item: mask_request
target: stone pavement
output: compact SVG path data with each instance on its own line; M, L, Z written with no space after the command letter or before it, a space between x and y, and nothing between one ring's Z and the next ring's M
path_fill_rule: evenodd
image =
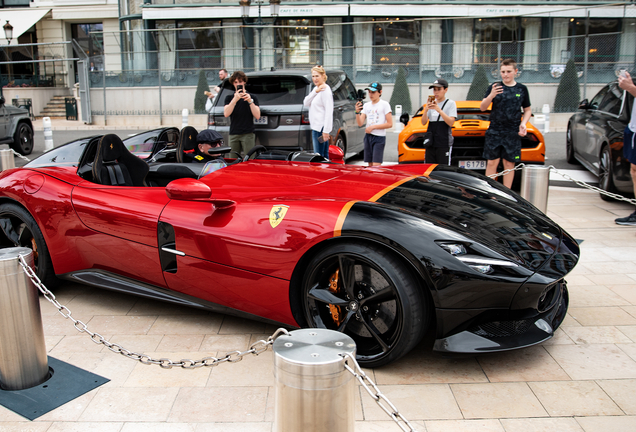
M631 213L629 204L603 202L596 193L581 189L550 187L548 214L582 243L582 259L568 278L571 302L568 316L552 341L526 349L474 357L445 358L431 351L431 341L424 341L405 358L386 367L366 371L379 387L420 432L526 432L551 431L619 432L636 430L636 228L614 225L613 218ZM40 298L48 355L106 377L112 381L31 422L0 406L0 432L50 432L67 431L116 432L203 432L230 431L263 432L272 430L274 403L272 350L258 356L249 356L239 363L192 370L176 369L166 370L127 359L91 342L88 336L80 334L44 298ZM273 334L275 326L213 313L208 313L65 282L56 292L57 298L93 330L131 350L159 357L198 359L210 355L221 356L232 350L245 350L250 343ZM387 432L400 430L358 385L356 393L356 432Z

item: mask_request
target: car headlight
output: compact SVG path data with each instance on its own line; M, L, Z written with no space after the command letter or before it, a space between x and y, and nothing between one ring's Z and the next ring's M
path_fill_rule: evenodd
M518 267L518 264L507 260L496 259L468 253L465 245L461 243L438 243L439 246L472 269L482 274L490 274L494 272L494 266L505 267Z

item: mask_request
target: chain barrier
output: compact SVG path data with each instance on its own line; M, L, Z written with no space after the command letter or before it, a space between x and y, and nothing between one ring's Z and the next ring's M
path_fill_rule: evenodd
M15 157L16 156L28 162L32 161L31 160L25 156L19 153L12 149L11 150Z
M385 413L394 420L397 425L405 432L418 432L403 415L398 410L390 401L379 389L375 383L370 379L358 364L354 356L349 353L345 354L339 354L345 359L344 368L348 371L357 379L368 393L376 402ZM349 365L350 362L352 366Z
M268 350L279 336L290 334L285 328L279 328L265 340L260 340L252 343L246 351L233 351L220 358L212 356L204 357L199 360L183 359L176 361L165 358L155 359L145 354L141 354L128 350L116 343L111 343L98 333L90 331L85 323L74 318L71 311L65 306L60 304L53 293L46 287L25 260L23 256L19 254L19 262L26 274L47 300L55 306L63 317L72 321L74 326L78 332L88 334L94 343L104 345L111 351L147 365L154 364L166 369L170 369L176 366L186 369L194 369L202 367L213 367L225 362L234 363L241 361L245 356L251 354L256 356ZM378 404L398 425L402 430L416 432L416 431L397 409L379 390L375 384L366 375L352 355L348 353L342 355L345 359L344 367L355 376ZM373 388L375 393L369 388L365 381L368 381ZM405 429L400 420L404 422L411 429ZM348 365L348 361L354 365L355 370ZM383 405L382 401L388 404L389 408Z
M636 206L636 199L631 198L627 198L619 194L614 193L606 191L600 188L586 183L580 180L574 179L569 175L560 171L551 164L548 169L562 177L566 180L570 181L581 187L585 188L606 196L614 200L619 201L623 201L631 204ZM523 163L518 165L511 169L504 170L498 173L487 176L491 178L495 178L513 171L521 170L526 166Z
M176 361L165 358L156 359L144 354L140 354L129 350L116 343L111 343L98 333L90 331L85 323L74 318L71 311L65 306L60 304L56 299L55 295L47 288L44 285L37 276L32 268L28 265L21 254L19 257L20 264L27 275L47 300L53 304L62 316L72 321L75 328L81 333L87 333L95 344L103 344L111 351L147 365L152 364L158 365L162 368L167 369L177 366L186 369L194 369L202 367L213 367L225 362L235 363L241 361L244 356L251 354L257 356L266 351L281 334L289 335L288 331L283 328L279 328L266 340L259 340L250 345L247 351L233 351L226 354L226 356L219 358L211 356L203 358L199 360L183 359Z

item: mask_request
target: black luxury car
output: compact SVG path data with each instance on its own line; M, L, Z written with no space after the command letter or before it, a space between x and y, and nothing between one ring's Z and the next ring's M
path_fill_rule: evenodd
M623 156L623 132L629 121L634 103L634 97L620 88L617 82L612 82L601 89L590 101L586 99L581 102L578 111L569 119L566 138L566 150L568 162L573 164L580 163L587 169L599 177L599 187L608 192L628 194L633 193L632 179L630 173L630 164ZM605 195L601 194L601 199L610 199Z

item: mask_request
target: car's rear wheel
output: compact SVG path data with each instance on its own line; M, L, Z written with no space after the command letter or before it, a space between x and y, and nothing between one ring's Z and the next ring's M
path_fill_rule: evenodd
M23 208L15 204L5 203L0 206L0 234L2 247L25 247L33 250L33 257L35 270L38 277L47 287L51 288L57 285L59 281L55 275L48 249L41 231L32 216Z
M33 150L34 138L33 132L31 127L26 123L20 123L17 127L16 131L14 135L14 142L10 145L15 151L23 155L31 154Z
M357 359L364 367L377 367L393 361L405 355L420 341L426 330L428 319L427 301L420 285L402 262L389 253L374 246L355 243L342 243L322 250L309 263L302 284L302 304L305 323L309 327L330 329L343 332L353 338L357 347Z
M580 164L574 155L574 151L572 138L572 134L571 125L568 125L567 131L566 134L566 159L568 163L573 164Z
M617 193L617 190L614 184L613 177L611 151L609 146L605 145L602 149L599 161L599 187L604 191L612 193ZM600 195L600 198L606 201L613 201L614 199L602 193Z

